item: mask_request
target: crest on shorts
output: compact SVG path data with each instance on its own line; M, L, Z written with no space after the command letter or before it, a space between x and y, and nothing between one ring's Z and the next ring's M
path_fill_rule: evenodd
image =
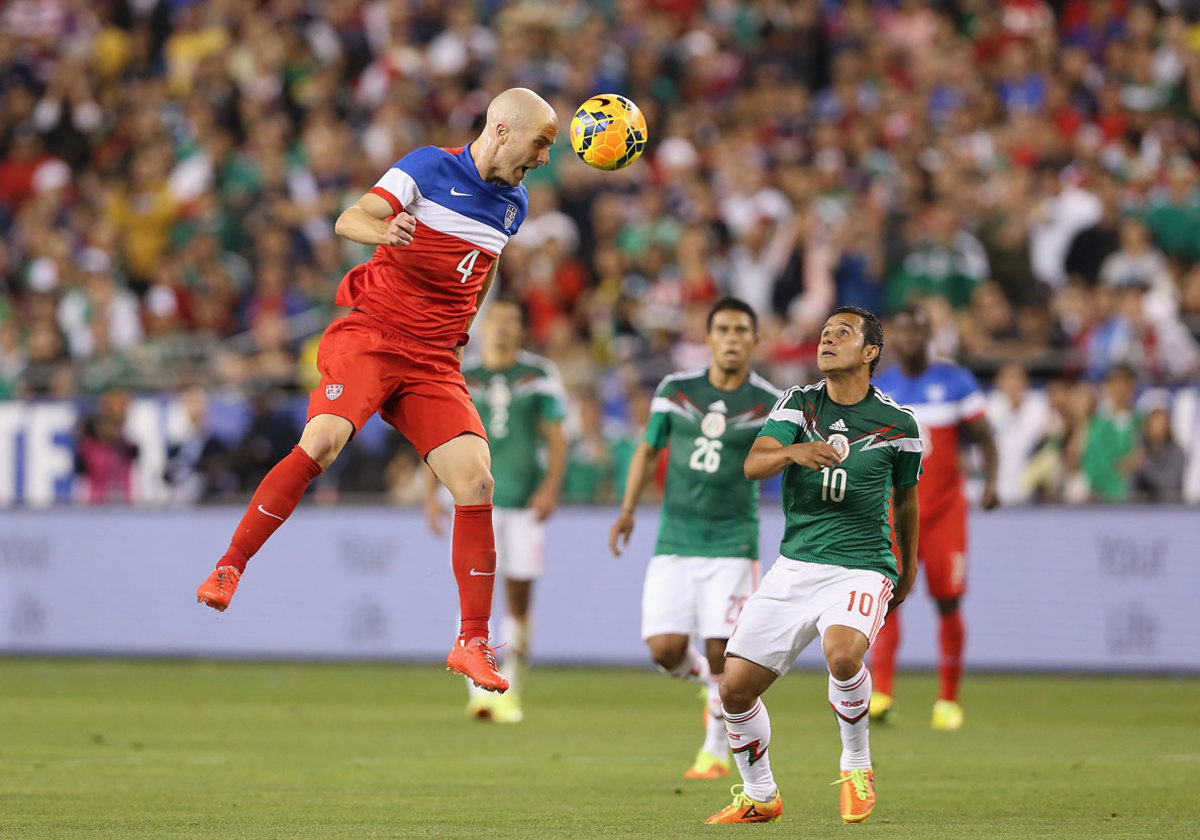
M508 204L505 212L504 223L505 229L509 229L514 222L517 214L517 207L512 204Z
M827 443L837 452L840 461L844 461L850 453L850 443L846 435L838 433L828 436Z
M325 395L328 400L336 400L343 392L344 386L340 384L331 384L326 386L325 391Z

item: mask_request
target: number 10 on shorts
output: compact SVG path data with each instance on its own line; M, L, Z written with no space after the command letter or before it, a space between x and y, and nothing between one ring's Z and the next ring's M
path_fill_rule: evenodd
M849 602L847 607L847 611L852 612L855 608L857 600L857 608L861 615L866 616L870 616L874 606L875 596L868 592L863 592L851 591L849 594Z

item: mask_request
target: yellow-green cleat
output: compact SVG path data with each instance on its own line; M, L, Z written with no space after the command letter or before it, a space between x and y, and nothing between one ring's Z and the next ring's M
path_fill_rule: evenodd
M964 715L961 705L954 701L939 699L934 703L931 721L931 728L940 731L954 731L962 727Z
M473 693L466 706L465 713L467 717L485 721L489 721L493 720L493 705L498 696L504 695L494 695L490 693Z
M891 711L894 703L892 696L881 692L873 692L870 699L869 708L869 716L872 721L883 723L889 720Z
M721 758L702 748L698 752L694 763L684 774L685 779L712 779L728 777L729 772L729 763L728 758Z
M491 708L491 719L497 723L511 724L520 723L524 717L519 695L511 691L502 695L495 696L492 701Z

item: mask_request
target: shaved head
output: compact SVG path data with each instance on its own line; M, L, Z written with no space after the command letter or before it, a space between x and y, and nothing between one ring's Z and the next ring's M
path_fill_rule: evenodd
M489 128L503 124L518 125L528 120L541 121L552 120L557 126L557 117L553 108L538 93L526 88L510 88L497 95L489 104L486 117Z
M553 107L535 92L526 88L510 88L497 95L490 103L487 110L487 123L480 136L472 147L471 152L482 178L489 182L511 186L519 185L528 171L547 164L549 160L549 151L558 134L558 119Z

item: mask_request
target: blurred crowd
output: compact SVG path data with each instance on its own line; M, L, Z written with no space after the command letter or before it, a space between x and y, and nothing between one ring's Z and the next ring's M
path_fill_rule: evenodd
M7 0L0 20L0 398L68 397L111 412L125 393L190 387L190 393L303 395L315 382L314 353L342 273L370 253L333 235L333 220L398 158L419 145L459 146L477 131L491 94L517 84L542 92L567 123L577 103L596 92L623 92L645 110L652 138L644 159L620 173L592 171L571 154L564 132L548 167L529 173L530 215L501 260L500 286L530 306L530 347L556 361L572 399L572 501L611 499L621 480L620 454L643 420L648 390L667 371L705 364L704 313L719 295L737 294L762 314L759 368L779 385L813 380L816 330L834 304L858 304L885 315L916 299L932 312L937 355L966 364L990 387L990 410L1007 450L1008 502L1179 498L1184 449L1200 445L1180 429L1177 399L1200 375L1200 4L1191 0L892 0L608 0L602 3L404 0ZM221 490L254 485L236 476L220 478Z

